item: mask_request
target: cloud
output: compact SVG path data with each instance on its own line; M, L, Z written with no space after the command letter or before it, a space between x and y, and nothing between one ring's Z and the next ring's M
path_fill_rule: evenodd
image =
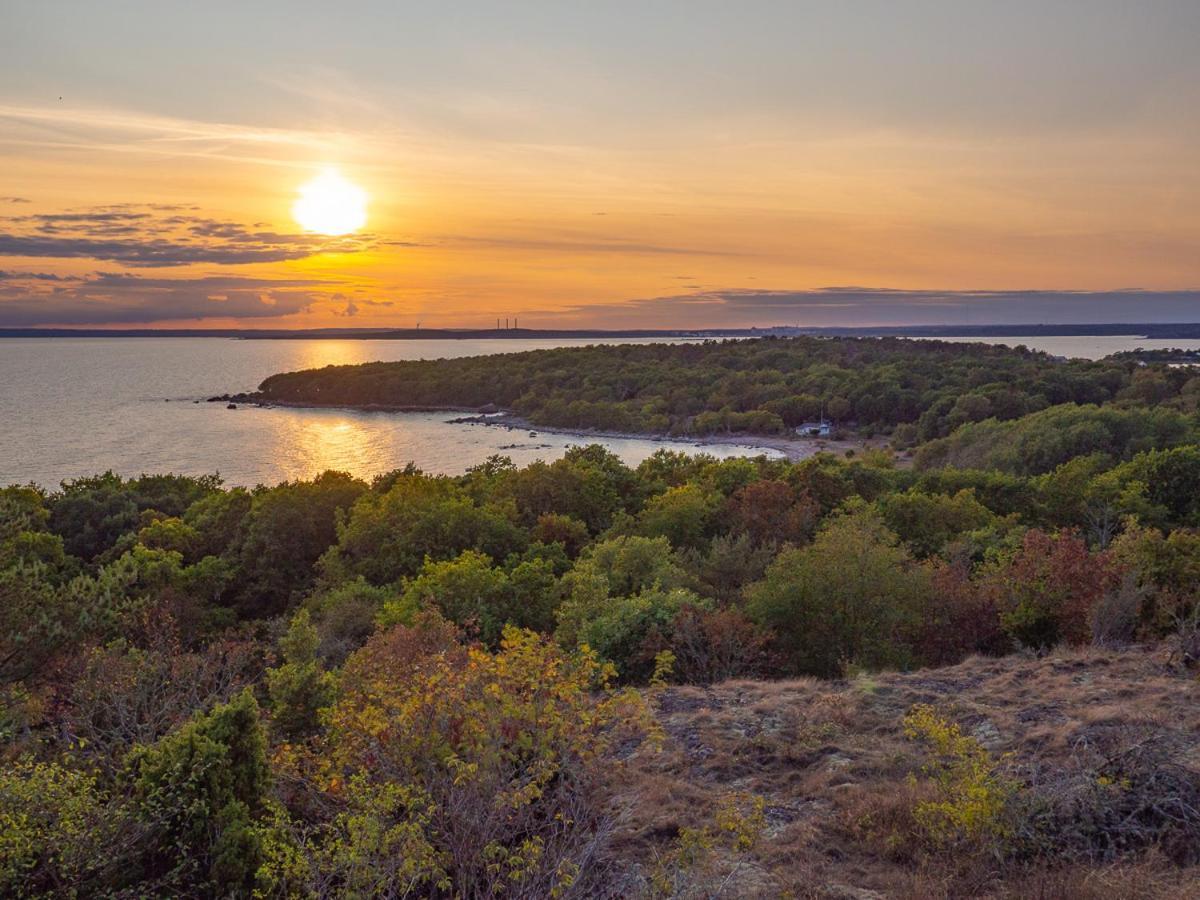
M0 196L0 203L21 204L27 204L32 202L30 199L17 196Z
M225 160L306 169L310 164L278 158L280 151L300 153L307 159L328 159L345 158L349 149L366 142L365 136L335 131L269 128L153 115L130 111L54 106L27 106L0 104L0 119L35 127L50 136L22 142L30 146L76 149L91 152L105 151L168 157L189 157Z
M67 279L60 275L49 273L23 272L0 270L0 281L17 280L63 281Z
M124 205L69 212L0 217L0 256L32 258L82 258L114 262L127 267L166 267L199 264L235 265L278 262L301 259L324 253L353 253L374 245L371 235L335 238L248 228L239 223L191 215L192 208L173 205L132 206Z
M922 325L1051 324L1128 322L1136 323L1200 321L1200 290L1153 290L1131 289L1091 291L1017 290L909 290L848 286L801 290L712 290L612 303L582 304L559 310L529 311L522 314L531 320L569 320L608 327L652 327L689 328L794 325L805 327L856 327Z
M739 256L743 254L737 252L697 248L680 247L624 240L568 240L480 237L453 235L443 239L448 243L533 251L602 254L608 253L627 254L706 256Z
M307 311L313 304L339 297L338 282L318 279L279 279L230 276L212 276L192 278L153 278L124 273L100 273L75 280L52 275L57 284L42 283L40 274L5 273L13 277L0 279L0 327L47 325L147 324L161 321L221 318L277 318Z

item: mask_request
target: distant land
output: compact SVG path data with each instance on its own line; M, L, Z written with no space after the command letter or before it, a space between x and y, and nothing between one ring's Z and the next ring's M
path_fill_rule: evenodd
M1116 336L1133 335L1156 339L1200 339L1200 323L1087 323L1083 324L1027 324L830 327L774 326L766 327L695 329L536 329L524 328L448 329L416 328L394 329L346 328L301 329L222 329L140 328L136 329L70 328L0 328L0 338L133 337L201 337L258 340L321 339L427 340L527 339L704 338L815 335L860 337L889 336L934 338L943 337L981 337Z

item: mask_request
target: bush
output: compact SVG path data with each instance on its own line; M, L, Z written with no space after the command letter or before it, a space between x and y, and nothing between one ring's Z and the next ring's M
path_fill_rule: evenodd
M1147 733L1145 729L1107 728L1076 740L1075 766L1061 774L1038 777L1030 789L1022 837L1029 850L1057 860L1066 858L1095 863L1111 863L1148 850L1156 851L1178 866L1195 866L1200 860L1200 775L1173 759L1171 733Z
M247 689L227 704L220 706L152 745L135 748L127 758L126 769L140 817L153 830L152 850L146 855L147 874L192 883L219 894L248 892L261 859L256 823L263 810L269 775L266 758L266 741L253 694Z
M776 644L791 672L828 677L837 676L847 662L872 668L906 664L911 657L911 647L903 640L930 591L929 571L917 565L872 509L861 507L831 519L809 547L782 552L768 569L763 580L747 589L747 612L754 621L776 634Z
M511 572L492 565L491 559L480 552L469 550L448 561L427 560L419 574L407 582L402 594L385 605L378 621L385 626L410 623L414 612L419 609L435 610L491 647L497 646L506 623L548 631L553 622L553 610L556 598L556 585L551 562L541 559L528 559L517 562Z
M917 705L904 718L904 733L910 739L920 741L930 749L934 759L923 769L934 781L941 795L938 800L920 803L915 811L917 821L934 843L942 846L960 842L977 845L1001 845L1012 836L1011 809L1018 785L1000 773L998 765L976 739L962 733L959 727L938 714L929 706Z
M1005 630L1015 640L1026 646L1044 650L1062 641L1077 645L1089 643L1092 638L1092 610L1106 594L1120 586L1120 573L1109 554L1091 554L1081 538L1069 531L1053 535L1032 528L1026 534L1020 548L1006 559L992 564L984 575L984 581L997 600Z
M1011 642L1002 627L1000 613L993 593L972 581L968 566L937 561L931 567L931 588L927 601L922 604L908 637L921 664L935 667L953 665L974 654L999 656L1011 649Z
M376 618L387 605L396 600L396 589L375 587L360 577L312 595L304 603L304 609L308 611L320 637L318 653L328 665L340 665L350 653L362 646L374 630ZM412 610L407 612L394 608L391 614L398 621L410 622Z
M344 523L338 527L337 543L326 552L321 563L328 582L335 583L360 576L375 586L390 585L417 574L427 558L436 562L452 559L466 550L476 550L498 560L523 549L528 539L510 519L511 510L478 505L450 479L425 477L411 473L400 473L385 492L369 491L355 503Z
M0 769L0 894L10 897L72 895L88 884L120 883L121 867L129 863L127 840L138 833L123 807L108 803L94 776L56 764L21 760Z
M685 607L708 609L710 602L681 587L669 590L652 587L630 596L616 597L606 596L598 597L589 602L574 600L566 602L559 610L558 638L568 647L586 647L596 651L602 658L614 664L616 670L624 680L642 683L649 679L654 667L654 657L662 641L662 635L670 634L674 621Z
M417 628L400 627L376 636L346 662L341 695L331 714L331 757L337 773L327 787L332 797L349 801L352 811L339 823L337 844L329 848L341 861L333 891L343 890L356 879L371 879L371 891L392 896L443 892L456 896L588 896L606 877L598 858L613 828L606 784L613 784L613 747L648 727L648 713L637 695L608 688L612 672L588 651L568 655L548 641L514 628L506 628L499 653L455 645L452 631L434 621Z
M65 672L59 726L77 739L81 756L107 772L115 769L133 744L152 744L202 710L227 701L262 675L262 650L253 642L233 638L213 641L201 651L183 652L175 641L168 624L159 623L147 647L137 647L122 639L89 651Z
M741 612L735 609L706 609L686 604L679 611L662 636L652 635L646 652L659 646L670 650L674 658L673 674L677 680L686 683L707 684L737 678L748 678L763 675L769 668L769 652L770 635L763 632Z

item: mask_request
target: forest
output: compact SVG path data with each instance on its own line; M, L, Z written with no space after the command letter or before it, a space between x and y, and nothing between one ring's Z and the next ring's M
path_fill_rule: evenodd
M1135 353L1097 361L1060 359L1022 348L887 338L837 338L799 337L564 348L478 357L336 366L270 376L251 397L261 402L360 407L502 408L545 427L678 435L729 433L785 434L801 423L825 417L847 432L888 435L895 447L906 448L948 436L967 423L1016 422L1065 404L1083 407L1075 430L1106 433L1080 436L1078 452L1086 452L1088 439L1105 452L1148 448L1113 446L1125 438L1119 420L1088 415L1093 406L1155 411L1157 427L1137 436L1139 441L1180 442L1190 439L1200 391L1200 380L1189 367L1148 364Z
M820 828L747 781L831 766L853 742L898 748L878 764L876 795L832 794L821 866L854 858L887 871L899 896L1085 896L1101 871L1171 894L1200 885L1200 788L1196 665L1200 662L1200 450L1194 435L1200 379L1186 369L1122 360L1064 363L1036 353L949 345L811 339L545 351L478 360L378 364L271 378L264 397L342 403L502 405L538 421L670 430L785 427L822 410L917 446L913 467L884 450L792 461L658 453L634 468L596 444L521 469L497 456L458 476L430 476L410 466L364 481L339 472L255 489L224 486L218 477L94 475L48 490L17 484L0 489L0 894L5 896L512 897L837 896L818 869L771 874L768 837ZM1071 754L1055 778L937 701L937 677L976 687L1003 666L1067 666L1074 691L1145 658L1148 674L1115 682L1178 704L1157 720L1099 719L1061 739ZM695 816L647 824L628 794L681 745L688 778L704 777ZM806 691L804 706L772 708L724 750L695 736L713 725L702 704L755 692Z

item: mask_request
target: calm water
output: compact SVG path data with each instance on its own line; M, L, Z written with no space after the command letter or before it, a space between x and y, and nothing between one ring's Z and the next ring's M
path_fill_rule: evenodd
M1057 356L1074 358L1099 359L1117 352L1136 349L1158 350L1175 348L1189 350L1200 350L1200 340L1172 339L1149 339L1138 335L1118 336L1086 336L1028 336L979 338L975 337L946 337L937 339L957 343L984 343L1016 347L1021 345Z
M454 414L355 413L350 411L242 408L228 411L223 403L193 403L216 394L253 390L270 373L369 361L467 356L569 345L569 341L538 340L416 341L314 340L246 341L203 338L0 339L0 484L33 482L55 488L61 480L111 470L127 476L165 472L192 474L219 472L228 484L247 485L310 477L329 468L367 477L414 462L426 472L456 474L498 452L521 464L560 457L569 445L590 442L578 437L478 425L448 424ZM661 448L699 451L695 442L604 439L600 441L633 465ZM717 445L702 447L714 456L778 454L748 447Z

